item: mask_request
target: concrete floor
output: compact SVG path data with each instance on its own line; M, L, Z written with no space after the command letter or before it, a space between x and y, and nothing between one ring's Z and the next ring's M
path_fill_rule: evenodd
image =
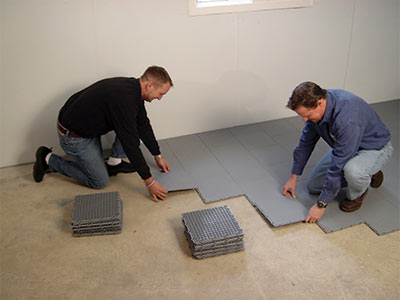
M32 165L0 169L0 184L1 264L0 299L221 299L400 299L400 231L378 236L364 224L326 235L317 225L300 223L277 228L271 227L262 215L257 212L244 197L240 197L205 205L194 190L170 193L167 200L158 204L150 200L142 182L137 174L125 174L112 178L108 187L103 191L119 191L123 202L123 232L118 235L73 238L69 226L72 210L72 200L75 195L99 192L81 186L57 174L46 175L42 183L35 183L31 176ZM200 260L192 258L183 232L180 215L184 212L228 204L245 233L246 251Z

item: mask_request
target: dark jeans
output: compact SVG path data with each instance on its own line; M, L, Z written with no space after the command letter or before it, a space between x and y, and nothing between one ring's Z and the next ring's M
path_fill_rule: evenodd
M103 157L101 141L101 137L89 138L76 138L58 134L60 145L67 155L73 156L74 160L67 160L58 155L52 154L49 161L49 167L50 171L59 173L75 179L82 184L95 189L102 189L108 184L109 178L106 166ZM111 150L111 156L119 158L126 157L119 139L116 137Z

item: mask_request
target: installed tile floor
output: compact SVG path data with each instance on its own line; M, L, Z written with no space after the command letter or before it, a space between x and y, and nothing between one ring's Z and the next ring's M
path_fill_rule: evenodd
M171 163L173 171L167 175L159 172L149 152L145 148L143 151L151 164L152 172L159 181L170 190L196 189L205 203L212 202L243 195L276 227L303 221L310 207L316 202L317 196L309 194L305 187L305 180L310 173L313 167L330 148L322 139L318 143L298 184L297 199L281 196L282 187L289 177L292 163L292 151L297 146L303 124L300 117L282 119L212 131L167 139L160 142L162 152ZM400 205L399 174L399 100L372 105L390 129L395 150L392 160L384 168L385 179L383 184L377 191L371 188L360 211L352 213L346 213L339 210L337 203L345 198L345 193L340 193L334 204L329 205L324 216L318 224L327 233L359 224L364 222L379 235L400 229L399 209Z

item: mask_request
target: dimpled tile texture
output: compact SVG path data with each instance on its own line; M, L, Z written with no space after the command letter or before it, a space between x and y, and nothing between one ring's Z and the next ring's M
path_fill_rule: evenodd
M315 165L330 148L321 138L316 146L301 177L299 177L297 189L297 199L282 196L282 187L290 175L292 160L292 152L300 137L303 123L299 116L269 121L217 130L167 139L160 141L161 150L173 170L168 174L160 173L151 154L142 146L143 152L149 163L153 176L170 191L189 189L196 189L204 202L209 203L245 194L249 202L259 210L274 227L300 222L304 220L310 207L315 203L317 197L308 193L305 187L305 181ZM379 235L400 229L399 148L399 99L371 105L391 131L392 142L395 150L392 159L383 169L385 177L383 184L379 189L370 189L361 209L352 213L346 213L339 210L337 203L345 198L345 193L340 193L335 202L329 206L318 225L327 233L362 223L366 224Z
M78 236L99 235L120 233L122 229L122 201L118 192L109 192L105 193L79 195L74 198L71 222L70 224L73 231L73 236Z
M185 229L184 232L188 241L193 256L197 258L202 258L240 251L244 249L244 233L228 206L224 205L224 206L217 207L184 213L182 215L182 221Z

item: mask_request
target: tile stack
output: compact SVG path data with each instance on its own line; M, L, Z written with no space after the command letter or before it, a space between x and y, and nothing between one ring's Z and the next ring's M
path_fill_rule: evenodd
M70 225L73 231L73 236L84 236L97 235L116 234L121 232L122 228L122 201L118 192L109 192L103 193L80 195L76 196L73 203L72 217Z
M184 232L188 241L193 256L199 259L244 250L244 233L228 206L224 205L224 206L189 212L182 214L182 221L185 228Z

